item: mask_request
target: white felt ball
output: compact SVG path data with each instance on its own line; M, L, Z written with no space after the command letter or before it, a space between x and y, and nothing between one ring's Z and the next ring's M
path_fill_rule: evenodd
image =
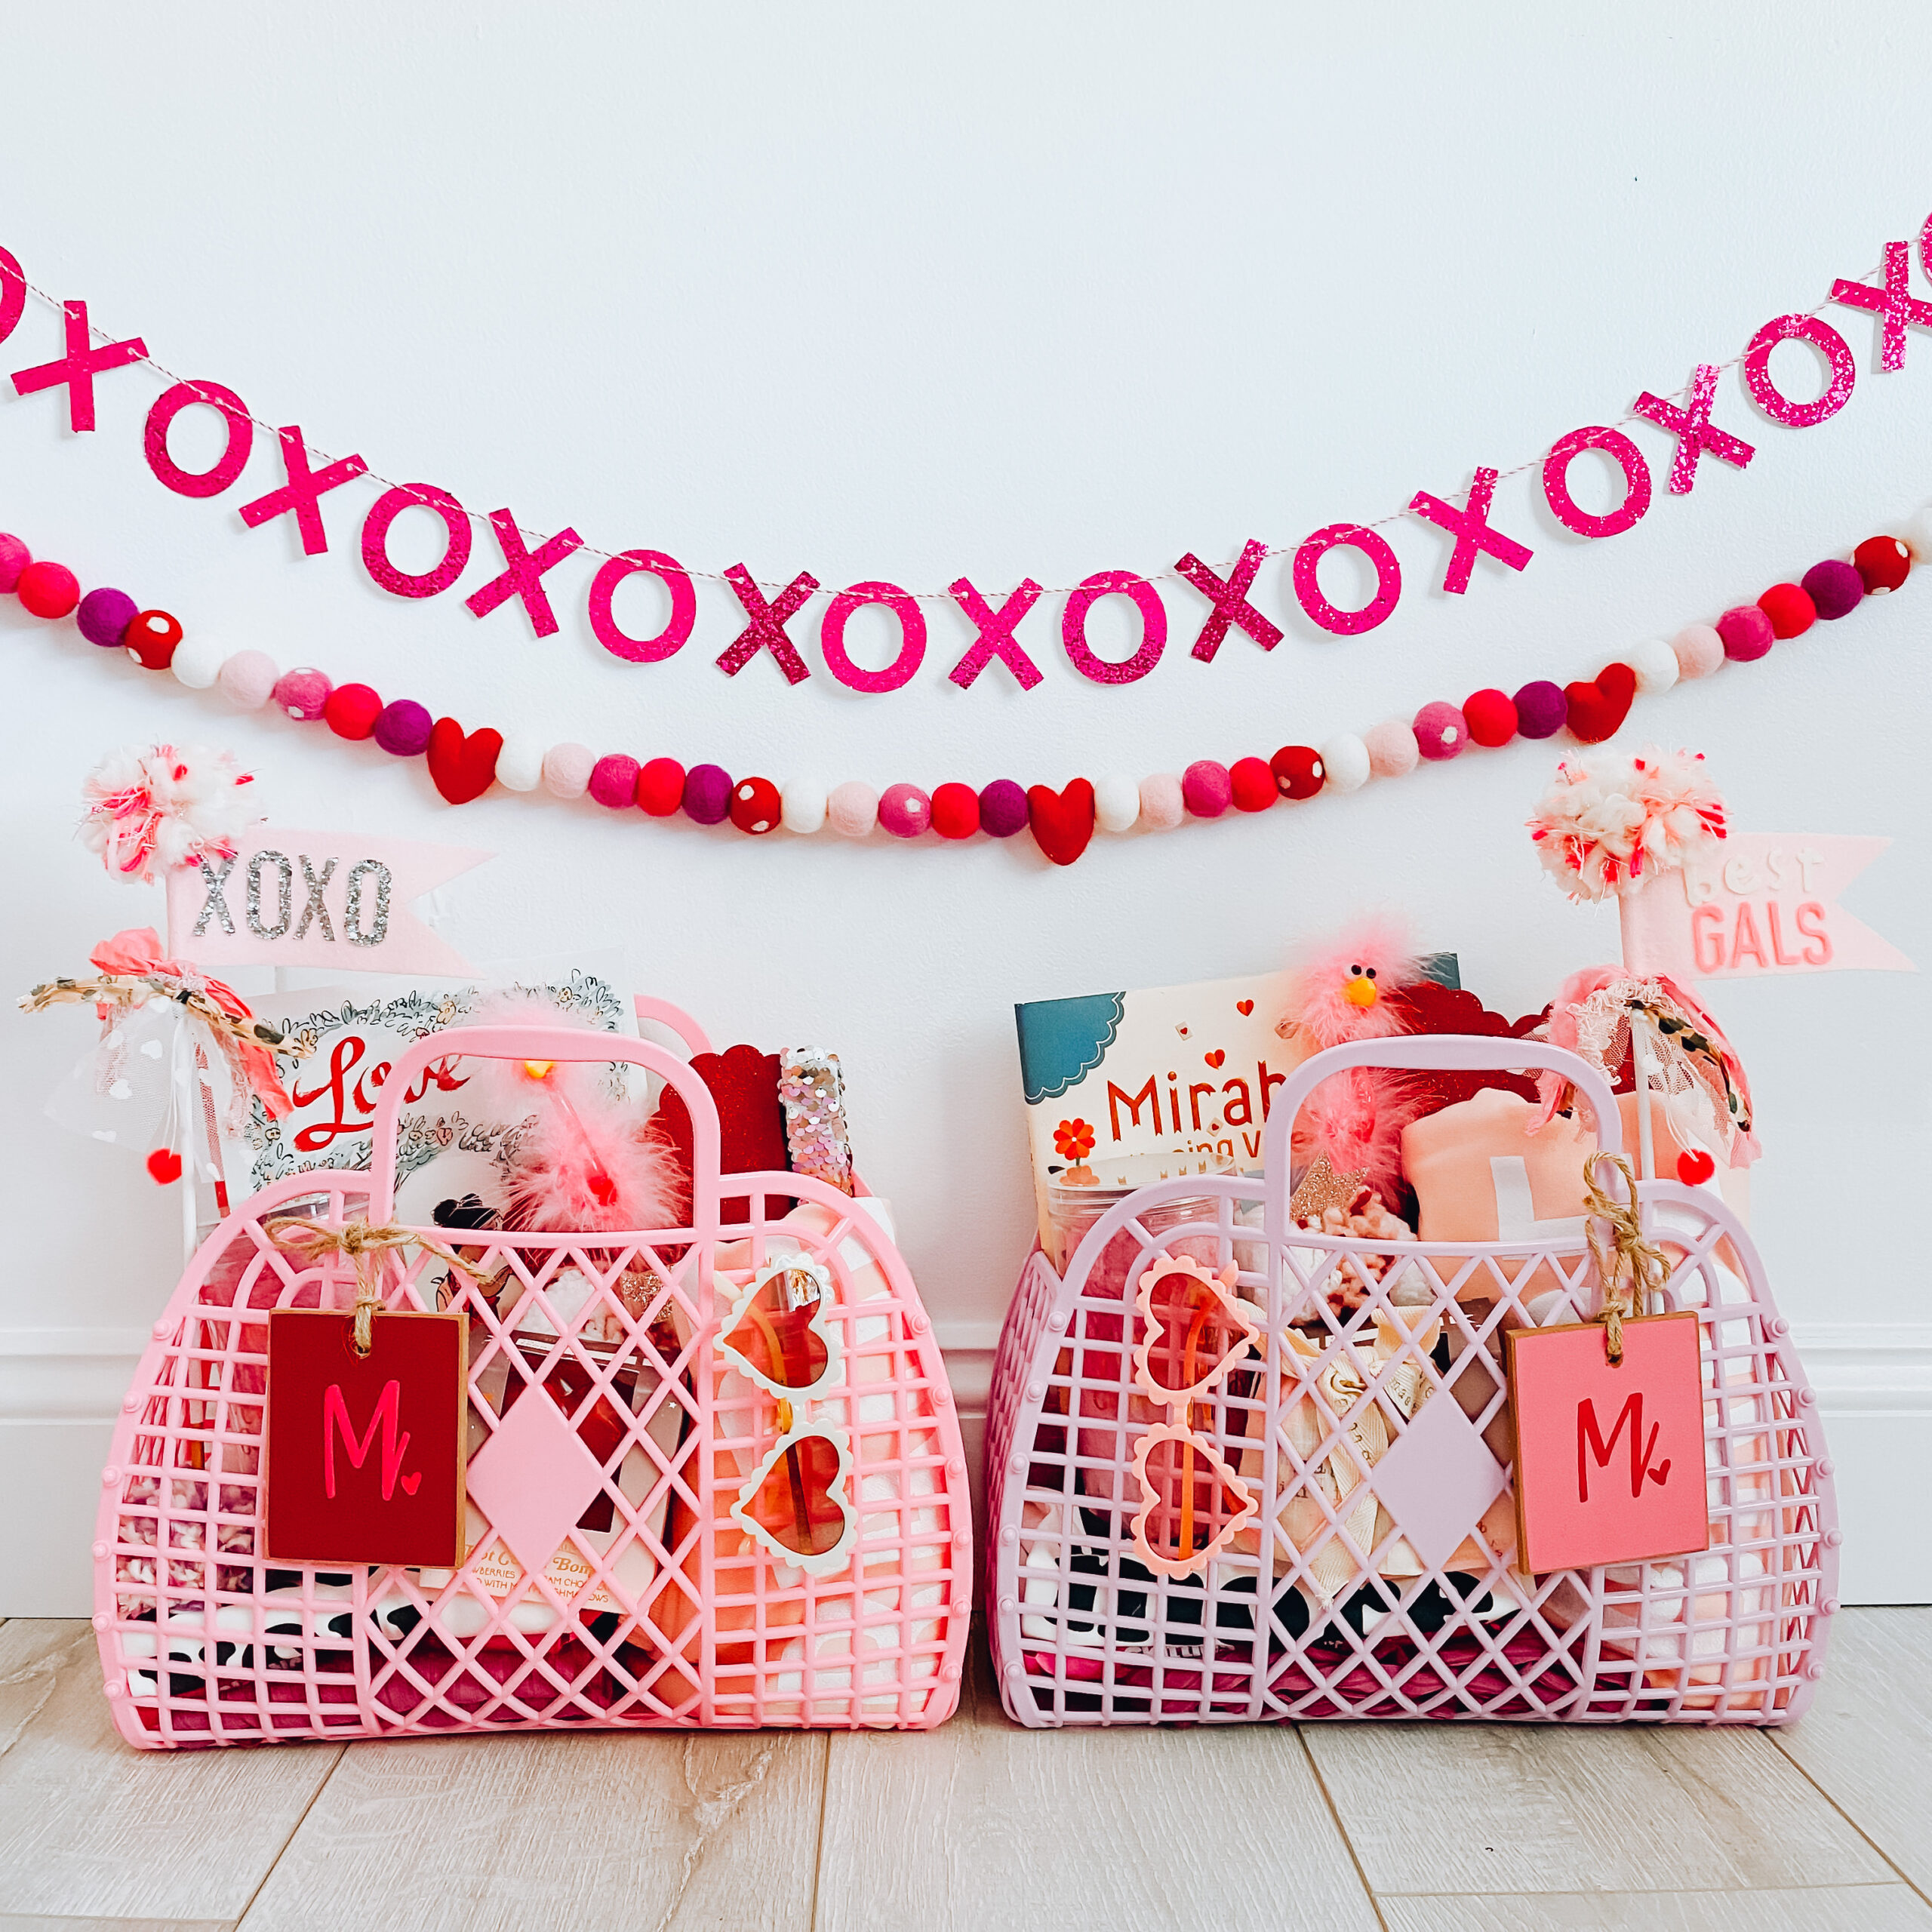
M1140 814L1140 786L1133 777L1115 773L1103 777L1094 784L1095 818L1101 829L1109 832L1122 833L1132 830Z
M822 829L826 817L829 787L822 780L809 777L787 779L781 786L782 823L785 829L795 834L810 835Z
M540 739L515 734L506 739L499 753L495 768L496 780L512 792L526 793L536 790L543 781L545 746Z
M1331 737L1318 748L1324 770L1326 787L1343 792L1352 792L1366 783L1371 774L1371 765L1368 748L1361 737L1346 733Z
M1638 691L1647 694L1657 694L1668 691L1679 680L1680 668L1675 650L1669 643L1657 638L1644 640L1624 655L1635 675Z
M197 690L208 689L215 685L227 654L218 641L201 636L188 636L177 646L168 669L184 686Z
M1911 552L1915 565L1922 567L1932 563L1932 505L1918 510L1906 522L1899 534Z

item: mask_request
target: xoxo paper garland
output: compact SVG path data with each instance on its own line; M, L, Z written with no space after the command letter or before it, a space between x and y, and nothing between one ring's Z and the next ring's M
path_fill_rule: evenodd
M493 784L626 810L762 835L775 829L864 837L878 828L900 839L1007 838L1028 828L1044 855L1059 866L1076 862L1097 829L1112 833L1172 829L1186 816L1205 820L1359 788L1372 777L1392 777L1458 756L1472 743L1497 749L1518 737L1540 740L1564 729L1582 743L1600 743L1620 728L1638 692L1657 694L1733 662L1755 662L1777 642L1846 615L1866 597L1900 588L1916 562L1932 561L1932 506L1913 517L1905 536L1875 535L1844 559L1828 558L1708 625L1690 625L1671 641L1647 640L1586 681L1531 681L1512 696L1494 688L1475 692L1460 706L1439 700L1424 704L1411 721L1386 718L1361 736L1340 733L1319 746L1284 745L1268 759L1197 760L1182 774L1076 778L1060 789L999 779L980 789L949 781L931 792L903 781L878 792L863 781L734 780L720 766L613 752L598 758L584 746L511 741L490 727L470 731L411 699L385 702L368 685L336 685L313 666L281 672L260 651L230 654L185 638L177 620L109 588L80 595L76 578L63 566L35 561L22 539L0 533L0 587L48 622L72 614L82 635L98 648L121 648L144 669L168 669L191 689L214 688L244 710L275 703L295 722L325 722L339 739L368 740L393 756L425 756L436 789L451 804L478 798ZM907 607L902 657L921 640L915 607Z
M1137 682L1163 660L1170 621L1157 584L1184 581L1209 601L1189 655L1211 663L1232 629L1271 651L1284 633L1250 596L1261 562L1291 553L1290 588L1303 614L1331 635L1356 637L1387 621L1402 595L1401 566L1380 528L1413 515L1452 538L1441 589L1464 595L1481 557L1521 573L1534 552L1489 520L1498 481L1540 469L1545 502L1564 528L1589 540L1622 534L1647 513L1654 498L1649 459L1624 430L1643 423L1674 438L1666 492L1693 491L1705 457L1742 470L1756 454L1753 446L1713 420L1718 376L1738 365L1751 400L1774 423L1804 429L1829 420L1850 399L1857 362L1846 338L1821 317L1832 306L1867 311L1878 323L1881 371L1903 369L1911 329L1932 329L1932 303L1911 294L1911 245L1884 244L1879 286L1840 278L1817 309L1768 321L1730 363L1699 365L1678 401L1644 392L1619 424L1572 429L1539 457L1505 472L1478 465L1462 504L1417 491L1405 509L1367 524L1331 523L1293 547L1248 540L1238 561L1215 568L1188 551L1165 573L1101 571L1063 590L1062 646L1079 675L1103 686ZM788 626L823 586L807 571L782 585L755 579L742 563L717 572L692 572L663 550L600 551L569 528L537 541L506 508L475 512L438 486L380 478L358 454L315 465L299 426L271 426L220 383L182 380L149 356L142 337L112 340L91 325L85 300L59 303L27 280L16 257L0 248L0 343L20 325L29 292L63 312L66 355L12 374L19 395L65 389L72 430L96 427L95 380L118 368L146 363L171 385L148 412L143 445L149 469L167 489L192 497L219 496L240 478L260 429L278 448L285 481L239 508L251 530L293 516L306 558L328 550L322 498L363 478L381 489L361 526L359 553L372 583L399 598L428 599L454 586L471 561L478 526L488 524L504 568L463 602L478 618L514 603L540 638L560 629L546 577L578 552L600 560L586 599L589 626L601 646L632 663L660 663L681 651L697 629L696 576L729 584L742 605L746 624L715 661L729 676L768 653L789 685L813 675ZM1016 628L1044 591L1029 577L994 605L964 576L942 591L912 591L872 579L835 592L820 618L820 644L826 671L847 689L881 695L904 687L922 666L928 641L921 602L957 605L977 635L946 675L967 689L995 657L1025 693L1043 680ZM848 617L866 604L882 604L897 617L901 645L891 665L875 672L856 663L844 645ZM180 413L199 405L219 411L226 432L223 453L207 471L188 472L173 460L168 432ZM1142 642L1125 661L1103 660L1087 644L1086 616L1097 599L1122 595L1137 605ZM396 518L412 507L429 509L445 529L442 556L426 572L403 572L390 559L387 538ZM616 621L612 600L625 578L651 574L669 595L669 618L654 637L634 638ZM1330 550L1355 549L1374 570L1377 588L1358 609L1337 607L1321 589L1318 566ZM1615 508L1598 513L1581 509L1568 488L1571 464L1591 451L1607 457L1621 472L1623 494ZM1771 352L1787 341L1807 345L1823 358L1828 380L1813 401L1793 401L1771 376ZM1922 272L1932 281L1932 217L1917 242Z

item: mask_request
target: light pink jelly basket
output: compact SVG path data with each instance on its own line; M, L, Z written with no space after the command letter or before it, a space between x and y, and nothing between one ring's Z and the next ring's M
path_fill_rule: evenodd
M469 1733L561 1727L934 1726L955 1709L969 1620L971 1532L964 1455L940 1351L904 1262L861 1200L790 1172L720 1175L718 1119L709 1090L686 1063L657 1045L569 1029L506 1027L440 1034L401 1058L383 1087L370 1173L315 1172L274 1183L228 1217L200 1250L156 1324L114 1433L96 1543L96 1623L108 1697L122 1735L143 1747ZM445 1306L468 1313L471 1502L467 1558L454 1571L284 1566L265 1555L260 1511L267 1309L352 1303L353 1271L340 1256L305 1266L263 1232L270 1215L309 1211L325 1226L389 1220L402 1097L426 1064L451 1055L625 1063L654 1072L681 1094L693 1123L694 1185L688 1226L621 1235L529 1235L426 1229L513 1291L486 1302L473 1281L413 1247L386 1255L383 1298L390 1309ZM847 1551L796 1565L758 1543L732 1508L780 1445L780 1402L717 1346L735 1296L781 1259L817 1269L830 1363L792 1420L832 1439L854 1534ZM724 1198L748 1197L749 1221L721 1224ZM590 1473L573 1437L598 1444ZM646 1017L679 1020L672 1010L641 1001Z
M1602 1078L1574 1055L1530 1043L1447 1037L1362 1043L1314 1057L1280 1091L1267 1128L1266 1178L1199 1177L1148 1186L1112 1208L1086 1235L1062 1280L1035 1249L1009 1311L992 1376L988 1438L989 1630L1004 1706L1025 1725L1423 1717L1564 1721L1784 1722L1802 1713L1820 1675L1841 1540L1817 1411L1746 1232L1712 1191L1658 1181L1639 1184L1644 1222L1674 1263L1662 1305L1698 1312L1704 1382L1710 1548L1700 1555L1533 1577L1516 1574L1503 1331L1588 1318L1599 1309L1595 1272L1579 1227L1537 1227L1534 1238L1480 1245L1340 1238L1296 1229L1287 1216L1289 1125L1319 1081L1347 1066L1555 1069L1583 1091L1614 1152L1619 1114ZM1171 1420L1135 1379L1133 1349L1149 1340L1134 1287L1162 1254L1232 1277L1256 1334L1252 1349L1189 1407L1192 1460L1162 1441ZM1339 1312L1327 1296L1340 1267L1363 1300ZM1197 1204L1180 1226L1151 1212L1177 1200ZM1183 1484L1193 1498L1185 1540L1173 1537ZM1212 1527L1220 1553L1200 1561L1198 1530ZM1134 1457L1165 1477L1143 1490Z

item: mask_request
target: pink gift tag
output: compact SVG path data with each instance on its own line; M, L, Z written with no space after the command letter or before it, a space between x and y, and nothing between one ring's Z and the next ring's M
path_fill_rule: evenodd
M1603 1324L1592 1323L1507 1331L1507 1368L1516 1437L1515 1481L1520 1568L1540 1575L1703 1552L1709 1546L1704 1449L1703 1393L1697 1315L1690 1312L1625 1320L1622 1364L1609 1362Z

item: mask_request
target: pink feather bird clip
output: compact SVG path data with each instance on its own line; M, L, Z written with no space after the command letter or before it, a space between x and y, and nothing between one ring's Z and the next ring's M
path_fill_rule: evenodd
M1303 952L1291 969L1287 1003L1275 1030L1305 1050L1304 1056L1344 1043L1395 1036L1411 1030L1407 1004L1387 996L1421 977L1421 963L1411 947L1405 922L1392 915L1367 915L1356 919L1334 938ZM1401 1072L1357 1067L1325 1080L1307 1100L1294 1131L1297 1166L1324 1152L1338 1174L1360 1173L1366 1186L1392 1198L1401 1180L1400 1137L1419 1105Z

